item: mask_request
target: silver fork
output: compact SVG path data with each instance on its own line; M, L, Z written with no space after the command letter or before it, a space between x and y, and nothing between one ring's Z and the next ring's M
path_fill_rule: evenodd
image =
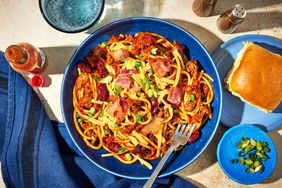
M172 137L172 143L170 147L166 152L165 154L152 174L149 179L143 187L144 188L151 188L152 185L163 166L166 161L175 148L176 148L180 145L185 145L191 136L196 124L193 124L191 128L189 129L187 125L188 124L186 124L181 127L181 126L179 123ZM188 132L189 130L189 134Z

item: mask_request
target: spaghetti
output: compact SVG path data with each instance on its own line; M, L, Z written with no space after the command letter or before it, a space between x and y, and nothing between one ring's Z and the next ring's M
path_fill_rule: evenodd
M74 111L73 115L75 127L87 145L94 149L103 148L109 152L101 157L112 156L126 164L131 164L137 161L151 169L152 165L147 161L162 157L171 144L171 138L178 124L196 124L190 143L198 138L200 128L208 118L212 117L211 103L213 99L213 89L211 83L213 79L199 67L197 60L188 60L184 53L185 47L177 42L171 42L162 36L154 33L146 32L141 32L134 35L124 35L112 36L108 42L103 42L93 49L84 60L78 63L78 74L73 91L73 99Z

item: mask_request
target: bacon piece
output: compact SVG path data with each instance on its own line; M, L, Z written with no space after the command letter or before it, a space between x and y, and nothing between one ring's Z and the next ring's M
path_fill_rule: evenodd
M111 53L112 58L117 61L124 61L128 56L129 58L129 52L127 50L119 49L114 51Z
M130 91L135 92L137 92L139 88L138 84L135 82L133 83L131 83L130 87Z
M115 153L119 153L118 152L121 147L118 143L112 142L111 141L108 145L109 150L110 150Z
M109 92L105 83L99 83L97 86L98 100L105 101L107 100L109 96Z
M119 74L120 68L119 64L121 63L114 63L111 65L114 70L116 75Z
M117 86L121 86L122 88L129 89L131 84L131 79L127 76L119 76L119 78L117 80L116 84Z
M184 53L185 46L181 44L176 41L175 42L174 40L173 45L178 51L182 56Z
M166 75L167 73L171 71L171 68L169 63L163 59L159 59L155 62L151 64L153 65L151 65L153 69L153 70L156 74L158 77L162 77Z
M121 73L119 74L126 76L124 75L128 75L137 74L137 70L135 69L125 69L121 70Z
M100 61L97 63L97 69L98 73L101 77L105 77L107 74L107 70L104 64Z
M161 126L161 124L163 120L163 118L157 117L153 117L152 121L147 124L142 128L141 132L146 135L150 133L155 134L157 133Z
M133 103L129 98L126 99L121 97L115 96L111 96L109 99L110 103L108 104L107 109L106 109L109 114L116 117L117 119L117 123L118 123L122 122L125 118L127 112L129 108Z
M89 64L85 64L87 63L83 61L81 61L78 63L78 67L82 72L91 73L91 68Z
M182 87L174 87L176 88L172 88L169 93L168 96L167 100L172 103L175 104L179 104L181 101L184 94L184 91Z

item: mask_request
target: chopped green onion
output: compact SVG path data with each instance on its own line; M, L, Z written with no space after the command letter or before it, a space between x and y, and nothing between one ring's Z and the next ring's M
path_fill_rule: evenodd
M148 89L148 92L147 90L149 98L152 98L154 94L153 93L152 89Z
M79 124L82 124L83 122L81 118L78 118L77 121Z
M150 89L150 85L149 84L145 84L144 90L147 91Z
M142 59L143 55L139 54L137 54L134 56L138 59Z
M92 114L90 113L86 114L90 117L92 117Z
M136 61L135 64L135 66L133 67L137 68L141 67L142 63L140 61Z
M115 128L118 127L117 123L113 123L115 124L113 125Z
M126 152L125 157L126 159L130 161L132 158L131 154L127 153Z
M89 111L90 114L94 114L95 110L94 106L93 108L92 106Z
M157 85L154 86L154 91L157 92L159 92L159 89Z
M137 115L136 118L137 123L138 122L142 121L142 116L141 115Z
M258 141L256 144L256 147L258 151L261 151L263 147L261 142Z
M269 148L267 146L267 142L263 142L257 141L253 139L247 139L249 138L242 137L242 141L236 145L238 149L239 147L239 151L238 156L241 156L240 161L239 159L240 164L245 165L245 172L247 173L252 172L250 173L262 172L264 168L263 163L264 162L269 158L266 153L267 153L269 152ZM230 162L234 163L234 159Z
M242 146L242 148L245 148L249 145L250 141L251 140L245 140L247 141L243 141Z
M190 100L193 101L195 100L195 95L191 94L190 95Z
M254 167L257 167L261 165L260 161L258 160L257 160L253 163Z
M249 169L251 173L255 173L255 169L251 168Z
M157 53L158 48L152 48L150 52L152 53L150 54L156 55Z
M250 142L252 146L256 146L256 141L253 139L251 139Z
M233 159L232 158L231 163L238 163L238 159Z
M151 85L152 83L152 81L146 78L145 78L141 81L143 81L143 83Z
M114 89L115 95L118 95L120 91L119 90L119 86L115 87L115 91Z
M99 81L101 79L99 77L95 76L93 77L95 81Z
M244 158L240 158L240 162L239 160L240 164L244 165L245 163L245 159Z
M250 164L249 165L253 164L253 161L251 159L247 159L245 160L246 164Z
M105 135L109 135L110 134L109 130L105 129L104 130Z
M151 70L148 74L148 76L149 78L153 76L153 72Z
M103 48L106 47L107 43L108 42L104 41L99 45Z
M118 153L120 153L124 152L126 148L125 147L121 147L120 149L119 147Z
M174 108L173 113L178 113L179 112L176 108L175 110Z

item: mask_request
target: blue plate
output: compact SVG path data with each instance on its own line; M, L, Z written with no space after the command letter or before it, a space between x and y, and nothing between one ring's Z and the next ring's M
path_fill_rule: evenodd
M223 124L229 127L240 124L258 124L262 125L269 131L271 131L278 127L282 125L282 103L271 113L266 113L247 103L242 102L239 98L234 96L228 90L224 89L222 90L223 97L223 105L221 121ZM237 54L243 47L243 42L248 41L253 42L275 53L282 55L282 42L270 37L262 35L244 35L232 39L222 44L215 52L212 57L217 67L219 74L221 80L222 88L224 88L224 79L232 66L236 58Z
M219 164L221 168L225 173L228 177L237 182L243 184L253 184L258 183L264 180L271 175L275 167L277 159L277 154L276 150L275 145L267 134L263 131L257 127L253 125L242 124L232 128L225 132L218 145L217 152L217 157ZM242 137L251 138L260 141L268 143L268 147L270 150L270 152L266 154L270 157L263 163L264 167L264 171L261 173L246 173L243 165L239 163L234 164L230 162L233 159L239 159L238 155L238 150L237 145L241 140Z
M153 171L140 164L139 162L129 165L124 164L112 157L102 158L100 154L107 153L104 149L94 150L87 146L81 138L74 125L73 120L72 92L75 80L77 77L77 64L79 60L83 60L93 48L103 41L108 41L111 35L117 35L121 33L126 34L134 34L138 32L146 31L158 33L171 41L176 40L180 43L185 45L189 50L189 54L190 58L197 59L202 67L215 80L212 84L214 89L214 99L212 103L213 117L205 124L201 130L202 134L199 140L193 144L186 147L178 152L172 154L171 158L167 160L170 164L166 166L160 175L162 177L175 173L191 163L203 152L210 142L214 135L217 129L221 113L222 97L220 80L215 66L210 56L207 51L199 41L195 37L185 30L169 22L154 18L128 18L114 22L98 30L86 39L78 48L72 57L65 71L62 83L61 92L61 104L64 121L71 136L76 145L87 158L102 169L118 176L135 179L148 179ZM154 160L150 162L155 169L160 160Z

